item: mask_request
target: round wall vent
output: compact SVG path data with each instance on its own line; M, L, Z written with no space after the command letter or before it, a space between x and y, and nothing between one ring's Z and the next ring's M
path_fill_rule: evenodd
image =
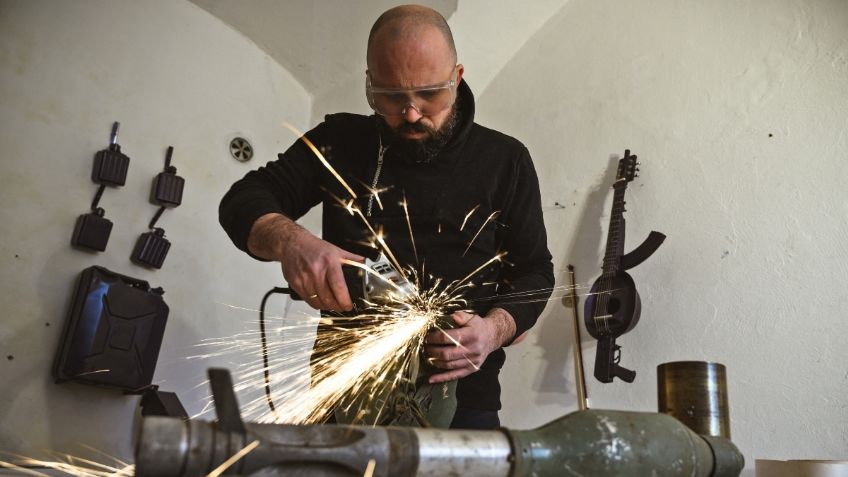
M230 143L230 152L233 158L241 162L247 162L252 158L254 153L252 145L245 139L241 137L235 137Z

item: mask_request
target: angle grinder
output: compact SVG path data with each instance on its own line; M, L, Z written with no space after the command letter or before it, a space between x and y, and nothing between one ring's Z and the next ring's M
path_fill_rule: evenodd
M375 261L367 257L361 266L343 264L342 269L347 287L354 306L354 312L362 312L376 306L397 304L415 293L415 288L381 253ZM302 300L302 297L290 288L278 288L281 292L289 294L293 300Z

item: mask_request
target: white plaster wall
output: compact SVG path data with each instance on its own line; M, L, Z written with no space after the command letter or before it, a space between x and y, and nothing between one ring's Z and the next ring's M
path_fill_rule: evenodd
M199 353L192 346L205 338L226 336L255 325L256 313L235 311L222 304L256 308L262 293L282 280L277 267L252 260L233 247L217 222L217 202L232 182L249 170L273 158L294 139L281 125L284 120L304 129L309 116L310 96L288 73L244 37L193 4L181 1L5 1L0 2L0 175L0 305L0 451L40 456L43 449L90 456L83 443L125 460L131 457L131 434L137 397L124 397L119 392L71 384L54 385L49 374L76 277L82 269L95 264L163 286L171 310L154 382L179 394L190 413L199 412L206 390L204 369L211 364L235 366L239 359L185 362L185 356ZM121 121L119 141L131 161L126 186L106 190L101 203L114 226L106 253L94 254L72 250L69 243L76 217L87 210L97 186L90 179L93 154L107 145L112 120ZM152 177L161 170L168 145L176 147L173 162L187 182L182 206L166 212L160 221L173 245L161 271L147 271L128 261L133 245L157 209L147 201ZM257 156L246 165L229 158L228 141L238 133L253 141Z
M642 173L627 192L628 251L640 243L652 228L669 236L655 256L631 272L642 295L641 323L621 340L623 365L637 370L636 382L603 385L592 378L595 344L584 334L584 356L591 400L596 408L656 410L656 365L674 360L715 360L728 367L733 438L752 467L756 458L846 459L848 448L848 359L843 350L848 339L843 285L848 274L848 199L845 192L848 164L848 7L845 1L607 1L571 0L535 32L478 98L478 121L515 135L529 146L540 174L546 221L560 283L566 282L565 265L575 263L579 281L587 285L599 275L608 219L610 188L618 156L628 147L642 159ZM504 424L530 428L576 407L573 379L570 312L554 300L526 343L510 349L504 376Z

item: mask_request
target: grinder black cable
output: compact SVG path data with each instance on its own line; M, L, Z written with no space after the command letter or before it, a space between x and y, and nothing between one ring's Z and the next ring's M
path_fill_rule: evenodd
M270 409L275 414L275 419L279 420L273 400L271 392L267 341L265 325L265 309L268 298L274 294L286 294L290 295L295 292L287 287L275 287L266 292L261 301L259 313L259 319L261 343L261 351L263 363L263 368L265 388L266 400Z

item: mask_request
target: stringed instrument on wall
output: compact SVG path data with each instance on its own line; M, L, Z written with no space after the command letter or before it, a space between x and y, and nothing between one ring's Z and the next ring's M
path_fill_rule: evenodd
M632 330L639 321L641 309L641 300L632 277L625 271L641 263L656 251L665 239L665 235L653 230L641 245L627 255L623 253L625 240L624 197L627 184L635 179L638 168L637 156L631 155L629 148L619 162L615 181L613 185L614 194L605 254L603 261L602 274L594 283L585 304L584 321L589 334L598 341L594 371L595 378L604 383L611 383L615 377L629 383L635 379L635 371L620 366L621 347L616 344L616 338Z

